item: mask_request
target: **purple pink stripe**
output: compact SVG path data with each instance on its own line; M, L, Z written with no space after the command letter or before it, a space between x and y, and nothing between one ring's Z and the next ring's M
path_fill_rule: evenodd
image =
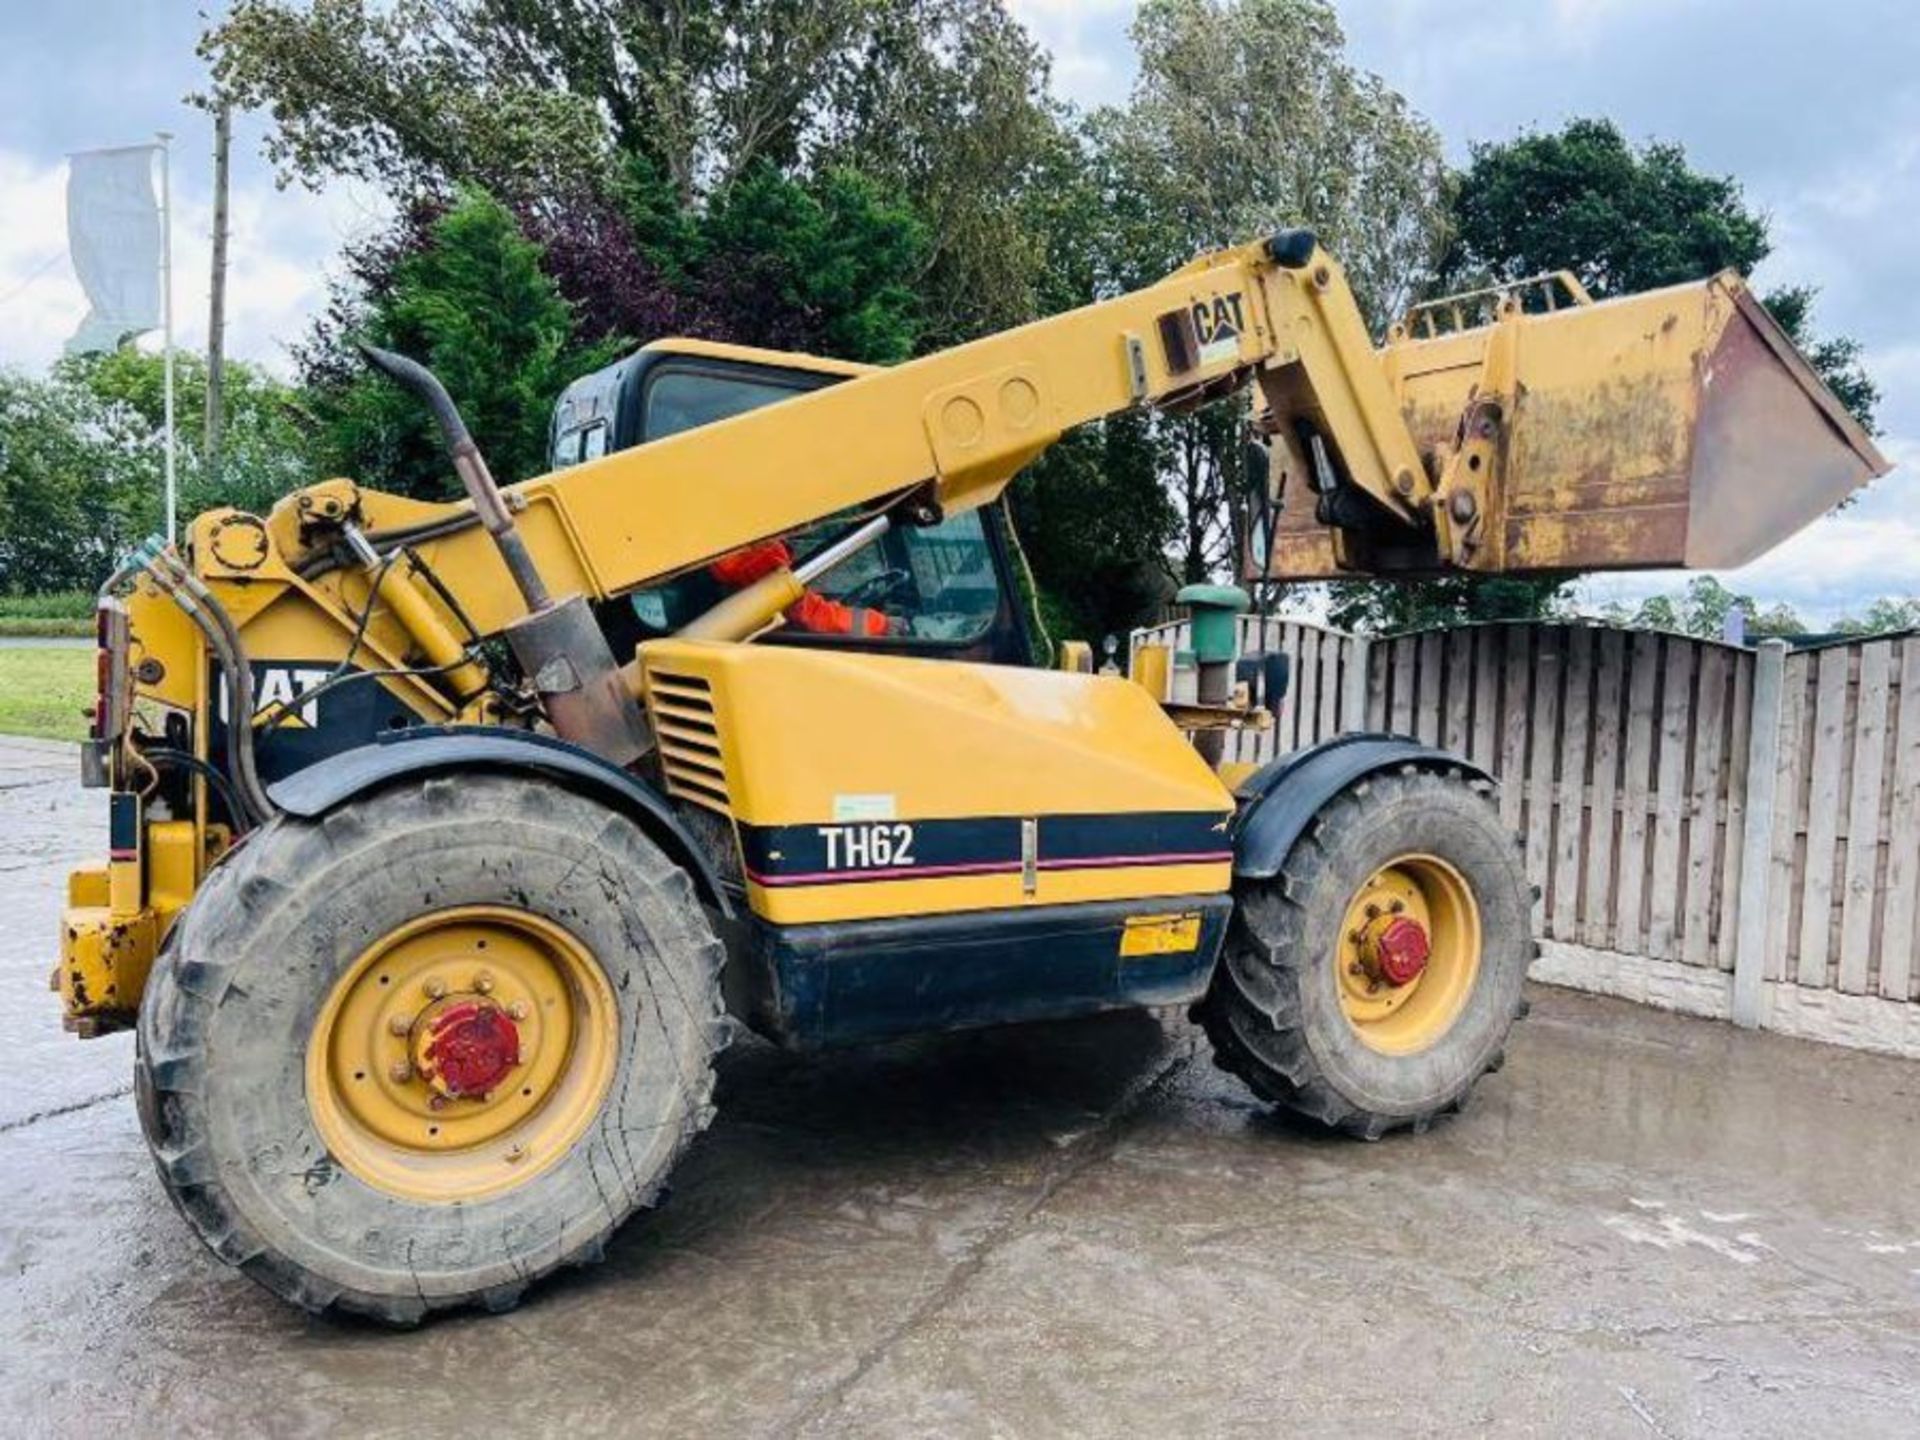
M754 884L766 887L904 879L917 879L1000 873L1018 873L1023 868L1020 861L1007 861L895 867L878 869L805 872L775 876L748 869L747 876ZM1086 857L1038 861L1038 869L1049 871L1226 862L1234 857L1230 850L1217 851Z

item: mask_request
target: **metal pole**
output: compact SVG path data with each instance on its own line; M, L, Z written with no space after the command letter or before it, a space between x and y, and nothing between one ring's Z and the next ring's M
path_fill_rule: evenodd
M228 236L228 206L231 122L230 108L224 103L216 113L214 139L214 184L212 250L206 384L204 452L207 478L218 482L223 423L224 319Z
M165 461L165 535L170 544L176 537L176 485L177 473L172 280L172 215L170 185L170 132L157 132L161 164L162 267Z

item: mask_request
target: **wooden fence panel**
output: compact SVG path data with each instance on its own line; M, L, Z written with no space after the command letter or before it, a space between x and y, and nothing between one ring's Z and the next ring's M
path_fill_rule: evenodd
M1721 791L1726 777L1722 767L1730 684L1729 651L1717 646L1702 647L1698 656L1698 683L1692 727L1689 792L1684 812L1687 831L1684 894L1681 906L1681 957L1687 964L1703 966L1711 963L1711 936L1717 875L1717 848L1721 818Z
M1483 628L1470 632L1473 644L1472 694L1473 714L1471 737L1466 753L1473 762L1492 772L1499 764L1500 674L1499 661L1502 639L1509 632L1499 629Z
M1693 716L1694 646L1676 638L1666 642L1656 743L1658 748L1654 794L1654 833L1649 884L1647 941L1643 953L1662 959L1681 959L1676 944L1684 879L1681 843L1687 755Z
M1360 728L1392 730L1464 754L1499 777L1502 820L1522 838L1531 879L1542 889L1535 924L1547 938L1704 969L1759 975L1759 980L1920 1003L1920 635L1837 644L1783 657L1777 713L1755 716L1755 652L1685 637L1573 625L1490 625L1365 641L1305 623L1247 616L1242 634L1246 650L1281 650L1293 659L1293 684L1273 729L1236 736L1230 753L1254 763ZM1762 868L1743 867L1754 723L1778 725L1777 768ZM1187 627L1167 625L1135 638L1184 646ZM1740 954L1742 928L1762 951L1756 958ZM1742 927L1741 910L1750 903L1763 908Z
M1860 647L1851 769L1845 802L1847 810L1846 858L1840 897L1841 915L1837 974L1838 988L1847 993L1864 994L1869 988L1877 881L1879 877L1881 809L1890 685L1888 645L1869 645Z
M1433 631L1421 636L1417 648L1418 677L1417 682L1418 699L1413 734L1424 743L1437 746L1441 740L1444 693L1441 659L1444 640L1443 632Z
M1347 656L1355 643L1349 639L1329 632L1322 637L1323 645L1320 657L1318 689L1318 703L1314 736L1316 743L1332 738L1340 732L1339 704L1343 687L1346 682Z
M1586 798L1589 784L1588 763L1592 685L1592 632L1584 627L1572 629L1566 637L1559 774L1555 797L1555 825L1549 933L1556 939L1580 943L1579 915L1582 858L1586 827Z
M1887 999L1920 1001L1920 913L1920 821L1920 636L1910 634L1902 644L1889 817L1885 910L1878 992Z
M1600 632L1591 704L1593 732L1585 887L1586 898L1580 941L1593 949L1607 949L1613 942L1612 898L1618 840L1617 788L1624 733L1626 679L1624 631L1610 629Z
M1538 633L1526 779L1526 816L1525 827L1527 868L1540 892L1533 911L1537 930L1542 930L1551 904L1551 860L1555 769L1558 760L1559 716L1564 663L1565 633L1556 626Z
M1829 984L1830 935L1833 913L1833 887L1841 803L1841 782L1847 738L1845 727L1852 653L1849 647L1831 647L1818 655L1806 847L1797 974L1800 985L1824 988Z
M1520 833L1524 819L1526 763L1530 728L1530 700L1533 677L1531 658L1534 635L1518 627L1495 631L1503 645L1502 738L1497 775L1501 778L1500 801L1503 822L1510 831Z
M1631 635L1630 668L1625 760L1622 790L1624 801L1615 909L1616 923L1616 948L1627 953L1640 953L1646 936L1646 879L1649 862L1648 843L1656 734L1659 637L1648 632Z

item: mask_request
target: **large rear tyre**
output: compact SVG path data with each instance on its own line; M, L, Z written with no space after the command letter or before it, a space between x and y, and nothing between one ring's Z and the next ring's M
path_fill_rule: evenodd
M143 998L135 1079L144 1129L168 1194L213 1252L283 1297L315 1313L335 1308L402 1325L459 1305L510 1308L528 1284L561 1267L597 1258L609 1234L636 1209L654 1202L679 1154L710 1118L714 1055L728 1034L719 999L720 950L686 875L628 819L552 784L497 775L403 783L312 821L280 816L213 873L178 926Z
M1438 1115L1460 1109L1479 1076L1499 1066L1512 1023L1524 1009L1523 982L1536 949L1530 926L1532 894L1518 851L1486 796L1458 772L1440 773L1410 768L1358 781L1326 804L1289 853L1276 878L1248 883L1240 894L1226 947L1207 994L1195 1008L1220 1064L1265 1099L1329 1127L1370 1139L1402 1127L1424 1128Z

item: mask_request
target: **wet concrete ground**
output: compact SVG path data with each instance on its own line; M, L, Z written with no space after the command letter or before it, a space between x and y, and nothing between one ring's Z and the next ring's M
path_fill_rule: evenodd
M748 1045L725 1060L718 1123L691 1153L665 1210L627 1226L601 1266L548 1285L511 1316L447 1320L404 1335L305 1319L209 1259L171 1211L148 1165L126 1088L130 1040L73 1041L60 1034L46 979L64 864L102 843L101 807L72 784L71 754L0 741L0 1433L32 1434L1315 1435L1493 1434L1911 1436L1920 1432L1920 1067L1542 989L1501 1073L1456 1122L1371 1146L1322 1138L1268 1117L1209 1063L1199 1037L1180 1020L1139 1015L963 1036L807 1060Z

